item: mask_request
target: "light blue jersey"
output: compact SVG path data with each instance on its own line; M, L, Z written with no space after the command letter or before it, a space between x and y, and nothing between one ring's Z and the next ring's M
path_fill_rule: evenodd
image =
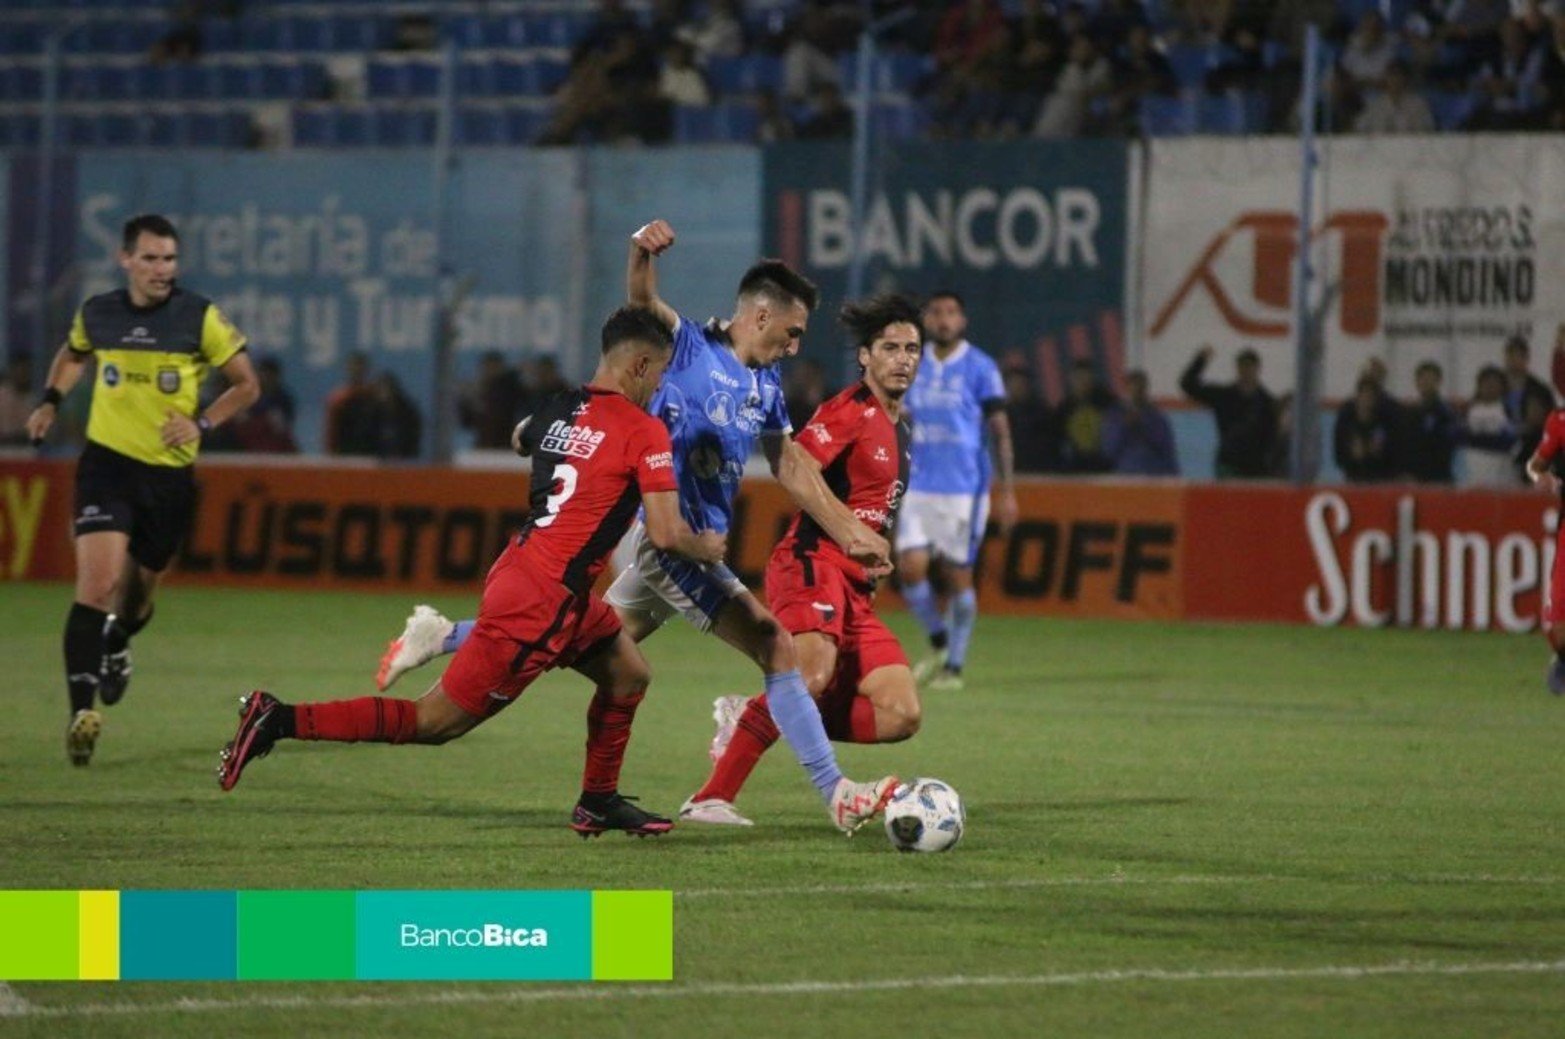
M789 433L791 429L777 368L751 369L739 360L715 320L704 327L682 318L675 332L674 355L648 410L662 420L670 433L681 512L693 530L729 531L733 504L755 441L763 432Z
M1005 392L999 368L988 355L963 339L943 363L936 358L933 346L926 344L916 378L904 400L912 415L913 434L912 459L909 492L976 495L987 491L991 469L986 435L987 415L1004 404Z

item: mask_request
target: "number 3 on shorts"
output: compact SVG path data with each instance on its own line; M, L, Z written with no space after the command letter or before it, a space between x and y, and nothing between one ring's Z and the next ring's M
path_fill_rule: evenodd
M578 480L578 472L573 465L567 463L554 466L553 475L560 485L560 490L547 496L545 502L546 514L535 522L535 527L547 527L555 521L563 505L575 492Z

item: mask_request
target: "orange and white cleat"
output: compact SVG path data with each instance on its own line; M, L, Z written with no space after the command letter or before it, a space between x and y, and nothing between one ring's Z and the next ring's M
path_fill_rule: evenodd
M376 675L376 686L383 693L405 673L424 664L442 652L446 638L454 631L455 624L431 606L420 604L415 607L400 636L390 642L381 658Z

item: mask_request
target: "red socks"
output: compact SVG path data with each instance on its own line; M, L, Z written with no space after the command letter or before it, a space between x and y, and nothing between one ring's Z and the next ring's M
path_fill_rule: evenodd
M293 709L295 734L298 739L351 742L372 741L398 744L412 741L417 734L417 715L415 702L397 698L365 697L358 699L296 705Z
M613 698L601 687L594 696L587 713L588 733L582 791L589 793L614 793L617 789L620 771L629 741L634 715L645 694L624 698Z
M715 766L705 785L693 796L693 800L716 798L731 802L737 798L739 791L767 749L780 738L780 732L769 714L765 693L749 699L741 715L729 745Z

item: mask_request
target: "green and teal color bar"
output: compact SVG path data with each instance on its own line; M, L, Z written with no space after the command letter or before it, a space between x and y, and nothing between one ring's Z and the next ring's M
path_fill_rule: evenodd
M0 891L0 980L181 980L420 980L653 981L673 979L673 911L670 891Z

